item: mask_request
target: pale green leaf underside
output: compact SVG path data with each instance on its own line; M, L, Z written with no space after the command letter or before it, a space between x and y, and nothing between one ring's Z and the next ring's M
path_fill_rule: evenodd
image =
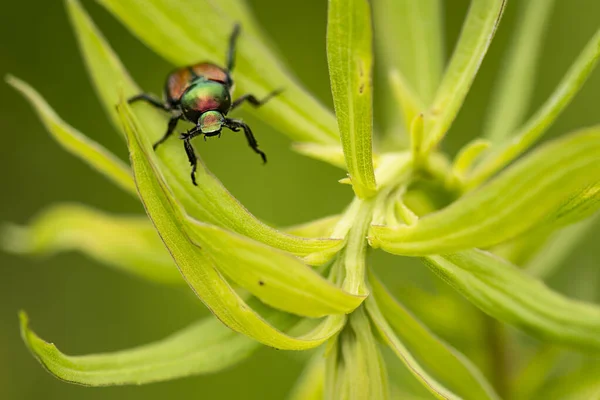
M441 254L476 247L488 247L508 240L538 226L558 227L588 216L600 207L600 128L594 127L562 138L540 148L505 171L495 179L483 187L462 197L442 210L422 218L414 225L392 228L377 226L372 227L373 243L394 254L411 255Z
M301 350L316 347L334 335L343 327L346 318L343 314L325 318L314 330L297 338L289 336L273 327L244 302L218 271L206 252L193 244L184 232L184 222L178 214L177 203L164 183L162 176L156 168L156 157L148 140L141 136L131 110L124 102L119 107L127 136L130 153L130 158L138 191L148 214L187 282L201 300L221 321L232 329L251 337L264 344L277 348L291 350Z
M170 255L150 222L146 216L112 216L81 205L67 204L51 207L40 214L26 227L11 227L6 230L4 247L9 251L36 255L76 250L117 269L154 282L179 285L185 284Z
M471 250L442 256L431 256L424 258L424 262L439 276L462 294L474 304L492 317L521 329L540 339L549 341L588 351L600 352L600 307L570 299L551 290L539 281L529 276L521 270L490 253L478 250Z
M590 40L565 75L555 90L549 98L525 124L496 148L477 166L469 177L467 184L467 188L475 187L522 154L541 138L542 136L564 110L579 91L595 67L600 57L600 29Z
M131 194L138 196L135 187L129 167L123 162L99 144L93 141L63 121L37 92L26 83L9 75L7 82L25 96L34 108L45 126L55 140L65 149L105 176L118 186Z
M252 93L260 98L273 90L284 88L283 92L263 107L252 111L259 117L295 141L334 144L339 143L339 136L333 115L302 88L274 53L265 43L243 1L228 0L225 4L214 0L202 0L191 2L184 0L97 0L137 36L158 54L177 66L189 65L204 61L210 61L223 65L229 38L235 21L242 21L242 30L237 49L236 65L233 76L238 88L237 95ZM245 31L245 24L250 27Z
M339 245L340 241L300 238L280 232L262 223L240 204L226 189L217 178L208 171L200 159L196 176L198 187L192 185L189 175L190 167L181 142L174 139L164 143L159 150L161 173L165 175L171 188L184 207L187 213L195 219L224 227L272 246L302 257L329 251ZM98 31L89 17L76 0L68 0L68 8L85 60L101 101L112 120L120 127L119 119L114 106L120 102L119 93L129 97L142 92L129 76L117 57ZM135 104L135 114L139 121L143 133L148 135L148 140L154 142L163 136L167 125L167 118L164 114L145 104Z
M327 44L327 53L332 94L346 163L355 193L362 198L373 196L376 190L372 151L373 114L372 105L372 31L370 5L367 0L330 0L328 11Z
M48 371L60 379L73 383L90 386L106 386L150 383L189 376L216 372L236 364L250 356L261 344L231 330L212 317L199 321L180 331L156 342L126 350L110 353L76 356L69 356L60 352L54 344L43 341L28 327L28 319L25 313L21 313L21 334L29 349ZM289 321L273 314L289 326Z
M332 314L347 314L360 305L364 297L351 295L332 284L309 267L290 255L220 228L187 220L186 231L193 242L206 251L218 269L232 281L245 288L266 304L281 310L309 317L320 317Z
M404 344L421 366L460 398L477 400L484 399L498 399L491 386L471 361L461 353L441 340L432 333L389 294L386 289L376 277L371 274L370 281L374 297L381 312L399 340Z
M424 146L425 153L438 144L446 133L457 115L472 84L497 28L503 13L506 0L472 0L470 8L462 29L458 42L435 95L433 102L426 116Z
M492 94L492 98L488 107L488 113L484 129L484 136L492 142L497 143L508 137L522 123L529 106L535 85L537 68L540 57L544 35L555 0L525 0L518 3L520 15L507 56Z

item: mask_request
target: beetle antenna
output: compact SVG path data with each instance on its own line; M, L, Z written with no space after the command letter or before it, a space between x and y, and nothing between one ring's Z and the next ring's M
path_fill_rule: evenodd
M235 55L236 45L237 39L241 30L241 27L239 23L235 23L229 42L229 46L226 65L227 65L227 69L230 73L232 71L235 65Z

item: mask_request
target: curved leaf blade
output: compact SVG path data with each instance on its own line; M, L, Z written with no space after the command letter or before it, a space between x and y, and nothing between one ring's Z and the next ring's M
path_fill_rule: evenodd
M49 208L36 217L27 227L11 227L4 232L5 238L3 245L7 251L38 255L73 250L77 250L103 263L114 267L119 270L154 282L168 284L185 284L170 255L149 220L144 216L112 216L81 205L65 204Z
M40 95L28 84L12 76L8 76L6 80L12 86L28 100L35 110L46 128L54 139L66 150L105 176L119 187L131 194L137 195L129 167L122 161L99 144L93 141L63 121Z
M600 351L600 307L590 304L573 300L553 291L540 282L509 263L487 252L474 250L451 254L425 257L423 262L446 282L453 287L484 312L501 321L517 327L538 338L562 344L578 349L596 352Z
M89 386L107 386L141 384L174 379L193 375L213 373L234 365L247 358L261 345L257 342L234 332L212 317L199 321L182 330L163 339L146 345L118 352L80 356L68 356L59 351L55 345L44 341L29 328L27 314L20 312L21 334L30 351L51 374L64 381Z
M466 184L467 189L475 187L497 172L524 152L542 137L542 136L568 105L581 88L597 64L600 57L600 30L598 30L569 69L555 90L549 98L527 122L516 132L514 136L502 144L488 155L475 169L470 175Z
M545 145L511 167L485 186L464 196L444 209L424 217L412 225L392 228L376 226L372 227L372 243L394 254L415 255L441 254L476 247L488 247L510 239L539 226L545 225L555 228L588 216L600 207L600 128L594 127L568 136Z
M346 162L355 193L361 198L367 198L373 196L376 190L372 151L373 114L372 105L372 30L370 5L367 0L330 0L328 10L327 45L327 53L332 94Z
M129 107L122 102L119 108L127 136L131 162L140 197L150 218L175 261L180 271L190 286L207 307L226 325L233 329L269 346L289 350L300 350L317 347L334 335L344 326L346 316L336 315L325 318L317 327L308 333L297 338L286 335L268 323L238 295L218 271L206 252L194 245L184 233L184 227L176 208L176 201L164 185L164 181L156 167L156 156L150 149L148 154L138 140L143 139L138 132L136 123Z
M428 152L440 142L456 117L472 84L498 26L507 0L472 0L469 11L457 44L439 87L435 95L429 111L426 115L424 153Z
M247 31L242 31L237 48L236 65L234 77L241 94L248 93L261 97L276 89L283 88L283 92L255 111L256 115L294 140L302 142L313 142L323 144L336 144L340 141L333 114L314 99L297 81L265 43L243 1L230 1L226 3L204 0L193 2L182 0L97 0L139 38L158 54L178 66L188 65L207 60L222 65L227 49L227 43L235 22L234 18L240 18L242 9L246 11L240 22L249 26ZM228 10L237 10L229 15Z
M432 376L422 367L399 339L382 314L373 296L370 296L365 302L366 307L370 318L375 328L379 333L384 343L391 348L391 349L405 365L414 376L438 399L446 399L457 400L461 398L453 393Z
M214 226L194 222L187 220L186 231L193 242L206 251L219 270L231 280L249 291L266 304L281 310L308 317L320 317L332 314L347 314L360 305L365 297L350 294L337 287L294 257L264 245Z
M397 337L417 361L425 369L441 383L462 399L495 399L499 398L482 374L470 360L451 346L445 343L431 332L395 299L391 295L377 278L372 273L369 280L376 303L381 313Z
M322 252L327 254L340 245L341 240L302 238L280 232L262 223L231 195L218 179L199 161L196 176L199 187L195 187L191 184L189 176L189 163L181 144L174 139L164 143L159 150L161 172L165 175L172 189L185 208L188 214L198 220L224 227L269 245L292 253L301 257L308 257L315 254L318 261L322 261ZM68 8L79 43L90 74L102 103L108 114L118 127L122 128L115 106L120 102L120 95L133 96L141 92L110 47L77 0L67 0ZM141 104L135 106L135 114L141 124L146 143L154 142L163 136L167 123L167 118L151 106Z

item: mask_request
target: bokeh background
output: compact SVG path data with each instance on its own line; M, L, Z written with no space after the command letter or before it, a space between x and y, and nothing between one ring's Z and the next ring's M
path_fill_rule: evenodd
M197 398L282 399L302 367L297 356L264 348L244 364L215 375L189 378L140 387L86 388L63 383L48 375L30 355L19 338L17 316L19 308L28 311L34 330L70 355L117 350L156 340L182 327L208 312L189 290L160 287L116 272L78 254L63 254L48 258L22 258L0 252L0 399L130 399ZM31 0L27 1L3 1L0 14L0 75L11 73L33 84L66 121L125 158L125 145L107 121L89 83L62 1ZM51 140L25 100L0 81L0 128L3 134L0 146L0 222L24 223L41 209L56 202L82 202L110 212L143 213L139 204L76 159L64 152ZM337 183L342 171L291 152L287 138L242 111L241 115L251 122L263 149L267 151L271 163L265 168L260 165L241 137L226 133L219 139L195 145L207 164L234 194L254 213L272 224L288 225L338 212L351 199L351 188ZM331 106L325 50L326 0L283 1L275 0L249 0L257 17L301 81L322 101ZM593 0L557 0L542 53L532 108L543 102L590 36L600 25L600 2ZM452 153L479 132L489 95L517 14L519 1L509 2L505 17L464 108L443 145ZM166 72L173 67L143 46L96 3L83 0L85 6L142 87L159 94ZM598 302L600 279L598 236L598 226L549 284L571 296ZM600 123L600 71L596 71L578 96L550 132L550 137L580 127ZM420 264L376 254L373 260L393 288L407 282L424 287L431 278ZM468 6L468 0L446 0L446 49L451 49Z

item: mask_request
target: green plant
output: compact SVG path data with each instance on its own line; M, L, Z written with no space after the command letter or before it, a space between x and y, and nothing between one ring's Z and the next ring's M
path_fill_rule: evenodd
M30 100L51 133L66 148L132 194L140 197L150 219L114 217L80 206L66 205L52 208L26 227L9 227L4 246L11 251L36 252L76 248L127 271L163 284L189 285L217 318L202 321L160 342L118 353L68 357L30 331L26 315L21 316L23 337L32 352L53 375L68 381L93 386L143 383L217 371L248 357L260 344L287 350L314 350L292 398L387 398L392 393L404 397L402 382L388 381L386 368L394 362L383 354L390 350L434 397L445 398L531 397L538 388L532 376L546 376L557 355L556 344L592 353L600 350L600 308L554 293L540 282L590 225L600 204L600 127L586 128L540 147L509 166L539 140L591 73L600 52L600 32L593 37L546 103L524 123L524 110L530 99L536 54L552 1L527 1L505 73L494 95L493 113L483 136L464 147L452 161L438 147L461 107L499 23L505 5L503 0L473 0L458 42L448 65L443 66L440 1L381 0L374 9L377 42L393 56L386 60L395 101L391 101L403 129L388 133L406 140L380 142L372 152L373 120L371 72L373 65L371 8L366 0L330 0L327 45L336 118L298 85L271 49L243 1L127 0L98 0L154 50L178 66L204 59L219 61L234 20L244 27L235 79L243 92L266 93L283 86L287 90L256 114L296 141L295 150L346 169L356 197L342 214L284 230L276 230L253 217L201 163L197 172L198 189L190 184L186 157L176 139L168 141L155 153L150 145L164 134L165 115L147 106L130 107L122 100L140 91L76 0L68 0L68 8L94 84L109 115L127 139L132 169L61 120L35 91L14 77L7 80ZM491 331L492 386L474 363L450 345L429 330L393 297L367 265L368 245L399 255L416 257L492 319L457 302L461 324L472 323L475 328L461 334L470 340ZM546 345L520 379L527 384L509 386L502 368L502 328L494 319L512 325L543 341ZM590 362L566 384L540 392L547 398L598 391L597 368ZM415 293L423 299L419 317L427 322L439 317L425 294ZM397 37L413 39L398 48ZM198 31L199 20L211 35Z

